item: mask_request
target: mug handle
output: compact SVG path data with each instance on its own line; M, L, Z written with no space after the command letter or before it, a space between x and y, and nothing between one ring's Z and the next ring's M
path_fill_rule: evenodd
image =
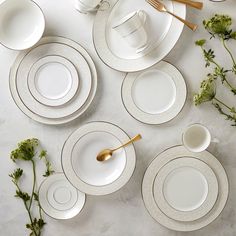
M144 26L146 23L146 21L147 17L146 12L142 10L138 10L137 13L143 24Z
M98 8L99 11L105 11L109 9L110 7L110 3L107 1L101 1L97 8Z

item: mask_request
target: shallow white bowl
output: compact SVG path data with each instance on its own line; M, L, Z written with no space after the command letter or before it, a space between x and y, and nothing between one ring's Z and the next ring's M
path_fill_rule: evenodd
M6 47L15 50L23 50L31 47L37 43L43 35L45 27L45 18L42 11L38 5L34 2L30 0L5 0L0 6L0 43Z

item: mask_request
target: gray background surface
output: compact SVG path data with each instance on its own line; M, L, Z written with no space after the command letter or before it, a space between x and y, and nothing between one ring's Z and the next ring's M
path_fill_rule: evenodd
M116 72L102 63L96 54L92 42L92 32L93 16L81 15L74 10L74 0L37 0L36 2L41 6L46 16L47 25L45 35L56 35L68 37L78 42L87 49L95 61L98 72L98 91L95 100L89 109L82 117L71 123L60 127L52 127L39 124L28 118L17 108L11 97L8 86L8 73L17 53L0 46L0 236L28 235L28 231L23 227L28 219L21 202L13 197L15 189L7 175L16 167L9 158L9 153L18 141L30 137L36 137L40 139L43 146L48 150L49 156L57 171L61 171L60 160L60 154L63 143L70 133L85 122L100 120L112 122L122 127L132 136L140 132L143 136L143 140L136 144L137 156L137 165L134 175L128 184L118 192L107 196L98 197L88 196L85 207L81 214L69 221L57 221L45 216L47 224L44 235L71 236L118 236L122 235L133 236L183 236L187 235L192 236L234 236L236 232L236 217L235 212L236 184L236 128L230 126L229 122L225 121L209 104L196 109L192 104L192 94L198 90L200 82L207 72L199 49L193 45L197 39L208 37L202 26L194 33L185 28L181 37L176 46L165 59L175 65L184 75L188 88L188 99L185 107L181 114L170 123L159 126L150 126L140 123L132 118L126 111L122 104L120 92L125 73ZM210 146L211 150L226 168L231 186L229 200L225 209L218 219L208 226L198 231L186 233L176 232L164 228L150 217L144 206L141 196L141 184L144 172L150 162L158 153L171 146L181 143L181 134L185 126L198 121L208 126L214 136L220 140L219 144ZM201 25L202 20L216 12L231 14L236 24L236 0L228 0L223 3L214 3L204 0L205 6L203 11L188 9L187 18L191 21ZM222 63L228 63L229 59L217 42L212 40L211 47L218 48L217 53ZM235 97L228 95L225 99L235 105ZM224 96L223 90L219 90L220 96ZM25 169L30 171L30 166L24 165ZM39 166L38 170L43 171L45 167Z

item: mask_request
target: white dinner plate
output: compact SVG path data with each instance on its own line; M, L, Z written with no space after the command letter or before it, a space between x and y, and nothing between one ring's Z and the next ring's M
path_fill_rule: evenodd
M16 50L23 50L31 47L37 43L43 35L45 27L45 18L43 13L41 9L34 1L28 0L4 0L0 5L0 42L5 46L11 49Z
M205 163L197 159L189 157L182 157L177 159L176 159L169 162L159 171L155 179L153 191L156 202L162 212L172 219L182 221L193 221L199 219L208 213L213 207L217 199L218 193L218 181L212 169Z
M86 198L85 194L79 191L70 184L66 178L63 173L55 173L44 180L41 185L39 189L39 197L40 205L45 213L51 217L55 219L69 219L75 216L80 213L85 203Z
M37 121L42 123L54 125L63 124L71 121L75 119L85 112L88 108L92 101L95 95L97 87L97 74L95 66L91 58L85 49L75 42L71 40L65 38L59 37L45 37L32 49L36 49L35 50L39 47L50 48L49 44L54 44L58 47L64 48L63 52L64 56L72 50L74 54L73 55L75 61L73 64L77 67L77 63L76 58L78 59L82 57L87 61L83 61L89 68L89 73L84 77L87 84L90 75L91 73L91 86L89 94L87 98L83 103L80 99L80 107L77 103L72 107L73 113L67 110L68 116L65 116L65 112L60 112L61 107L54 107L60 109L52 109L50 110L48 106L43 106L35 100L29 91L27 83L22 84L25 90L26 88L27 94L30 93L29 98L26 97L26 101L23 101L22 97L19 95L18 91L16 78L18 74L18 68L21 64L24 59L32 50L25 51L20 53L12 67L11 70L9 83L12 96L16 104L20 109L23 112L29 117ZM25 103L32 101L42 108L47 110L43 110L47 117L49 112L51 117L60 117L58 118L52 118L44 117L43 114L38 114L39 111L34 107L30 109ZM78 93L82 90L82 80L80 74L84 69L80 68L78 70L80 81L80 87ZM74 111L75 105L79 109ZM24 69L27 71L30 69L28 67ZM55 50L55 54L57 54L58 50ZM40 49L38 53L42 53ZM27 81L27 77L23 79ZM25 94L21 95L23 94L20 95L25 96ZM71 103L69 101L68 105ZM28 61L29 63L32 61Z
M114 155L109 161L100 162L96 160L97 155L101 150L109 148L111 149L121 145L129 139L128 135L118 127L112 124L104 122L92 122L82 126L70 135L64 145L62 152L62 164L63 170L66 176L71 183L72 184L81 191L93 195L104 195L112 193L118 190L128 182L134 171L136 160L134 146L130 145L114 153Z
M95 48L99 56L103 61L106 64L112 68L120 71L131 72L143 70L150 67L163 59L172 49L181 35L183 28L183 23L169 15L170 14L161 13L156 10L145 1L139 0L110 0L110 8L104 11L98 11L94 22L93 37ZM146 24L148 30L150 47L143 53L136 53L136 49L131 48L124 39L121 38L113 28L112 30L113 25L125 16L132 12L136 11L142 9L148 14L148 18ZM180 17L185 18L186 13L186 9L185 5L170 1L164 0L164 2L168 9Z
M178 115L182 109L184 105L186 100L187 92L186 85L183 77L179 71L172 65L164 61L162 61L157 64L151 68L145 70L141 72L132 73L128 73L123 82L121 94L122 96L123 103L127 111L136 119L144 123L151 124L161 124L169 121Z
M45 105L52 106L60 106L65 104L71 100L75 96L77 91L79 87L79 79L77 70L74 65L70 61L63 57L59 56L45 56L34 63L30 69L28 76L28 86L31 93L36 100Z
M160 154L151 162L144 175L142 186L142 194L144 203L150 215L158 222L164 226L170 229L178 231L192 231L200 229L206 226L215 220L220 214L224 208L226 204L228 198L229 190L229 185L227 176L225 171L223 167L219 161L210 153L206 151L199 153L193 153L189 151L183 146L176 146L166 150ZM158 206L154 197L153 188L154 183L156 176L164 165L168 163L173 160L182 157L190 157L202 161L206 164L212 169L216 176L218 181L218 197L212 209L204 216L194 221L179 221L172 219L163 213Z

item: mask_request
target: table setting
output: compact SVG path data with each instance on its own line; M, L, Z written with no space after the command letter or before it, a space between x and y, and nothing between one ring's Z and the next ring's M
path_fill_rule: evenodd
M1 104L0 109L1 157L0 231L1 235L89 235L158 235L234 235L236 231L234 199L236 194L235 182L235 132L236 112L234 107L236 63L234 58L236 34L234 10L236 6L233 0L218 1L162 0L76 0L62 1L2 0L0 4L0 64L1 80L0 92Z

